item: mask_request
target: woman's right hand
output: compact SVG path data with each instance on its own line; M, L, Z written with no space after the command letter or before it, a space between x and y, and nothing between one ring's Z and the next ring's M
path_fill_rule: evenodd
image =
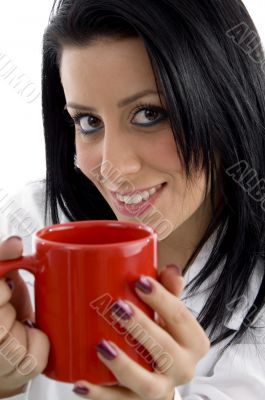
M33 378L42 372L47 365L50 346L48 338L44 333L39 330L25 324L24 321L33 321L34 317L29 294L26 285L17 270L7 274L4 278L0 279L0 398L6 398L22 392L25 385ZM22 242L19 238L13 238L0 243L0 261L4 261L18 258L22 256L23 249Z

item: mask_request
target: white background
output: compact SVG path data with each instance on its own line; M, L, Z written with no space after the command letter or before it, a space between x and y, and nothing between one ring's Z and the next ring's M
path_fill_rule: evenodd
M18 94L18 91L11 87L6 80L0 77L0 102L1 118L0 141L0 188L7 188L10 192L16 191L28 181L45 177L45 162L44 143L41 113L41 99L40 94L35 101L29 102L34 96L29 97L25 96L30 90L24 92L24 97ZM0 58L4 54L7 60L29 79L27 80L32 82L30 91L35 90L36 97L40 93L41 71L41 47L42 35L47 23L53 0L15 0L2 2L0 9ZM264 22L265 12L265 0L243 0L247 7L258 29L264 44L265 42L265 26Z

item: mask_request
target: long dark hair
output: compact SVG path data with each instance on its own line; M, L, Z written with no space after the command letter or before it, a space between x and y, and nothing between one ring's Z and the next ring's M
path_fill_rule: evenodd
M244 294L258 259L264 260L264 224L262 196L256 197L249 192L253 186L242 186L247 167L256 173L255 192L265 194L263 181L256 178L265 178L265 80L262 45L256 43L260 39L251 17L240 0L65 0L55 1L48 27L44 35L42 88L43 100L43 113L46 147L47 174L46 179L46 219L49 211L54 224L59 222L58 204L70 220L99 219L117 219L110 207L94 185L74 164L75 147L74 138L74 127L70 124L64 111L65 97L59 74L60 58L63 46L67 44L83 46L100 37L126 38L138 36L143 40L151 61L157 84L163 92L175 141L188 179L194 169L205 168L207 184L211 182L212 219L203 237L186 265L186 269L213 232L217 232L216 240L209 258L200 274L189 285L191 295L224 263L217 280L212 282L212 293L198 318L204 329L211 328L210 335L213 345L230 336L233 344L239 340L258 314L265 302L265 277L261 280L258 294L238 332L225 328L224 323L234 312L227 305L237 306ZM252 47L236 37L241 28L247 28L256 35L255 46L261 57L259 60L253 57ZM220 189L222 198L221 204L214 203L217 184ZM219 157L219 167L216 162L216 153Z

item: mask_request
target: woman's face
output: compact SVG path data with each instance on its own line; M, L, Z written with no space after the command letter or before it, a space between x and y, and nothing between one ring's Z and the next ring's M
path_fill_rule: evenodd
M68 112L75 121L76 125L75 141L76 145L77 163L82 172L93 182L106 200L119 220L130 221L141 221L155 227L159 233L159 240L164 239L194 215L202 204L205 186L204 174L196 176L191 185L187 184L165 108L163 97L159 100L154 74L145 48L141 40L137 38L118 40L101 40L85 47L64 47L60 67L61 79L65 94ZM158 229L158 220L168 226L168 232ZM135 190L139 195L130 197ZM127 198L121 196L127 192Z

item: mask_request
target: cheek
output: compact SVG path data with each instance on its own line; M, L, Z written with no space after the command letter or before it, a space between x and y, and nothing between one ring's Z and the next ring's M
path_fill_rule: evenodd
M98 144L97 146L89 144L86 144L80 140L80 136L76 135L76 147L77 163L79 167L82 171L93 183L97 183L100 170L101 162L101 154Z
M163 131L158 135L154 135L151 140L149 139L147 146L141 146L145 153L144 158L146 162L147 160L149 165L153 165L154 169L170 173L175 172L181 172L181 164L176 145L172 132L172 131L167 129Z
M180 158L178 154L176 144L171 130L167 129L157 134L143 137L141 141L137 137L137 144L135 147L137 155L143 162L143 171L146 166L150 167L158 172L175 173L181 173L181 167ZM103 145L103 141L96 142L93 144L84 143L76 133L76 147L77 161L78 165L84 174L95 183L96 179L95 178L99 174L102 161Z
M207 199L205 201L205 190L206 186L205 171L202 171L201 175L196 175L192 183L187 184L185 178L180 182L179 189L179 194L175 198L180 199L175 203L179 205L178 214L182 222L188 219L195 213L198 217L203 216L205 212L205 208L201 206L206 205ZM210 190L210 186L208 190Z

